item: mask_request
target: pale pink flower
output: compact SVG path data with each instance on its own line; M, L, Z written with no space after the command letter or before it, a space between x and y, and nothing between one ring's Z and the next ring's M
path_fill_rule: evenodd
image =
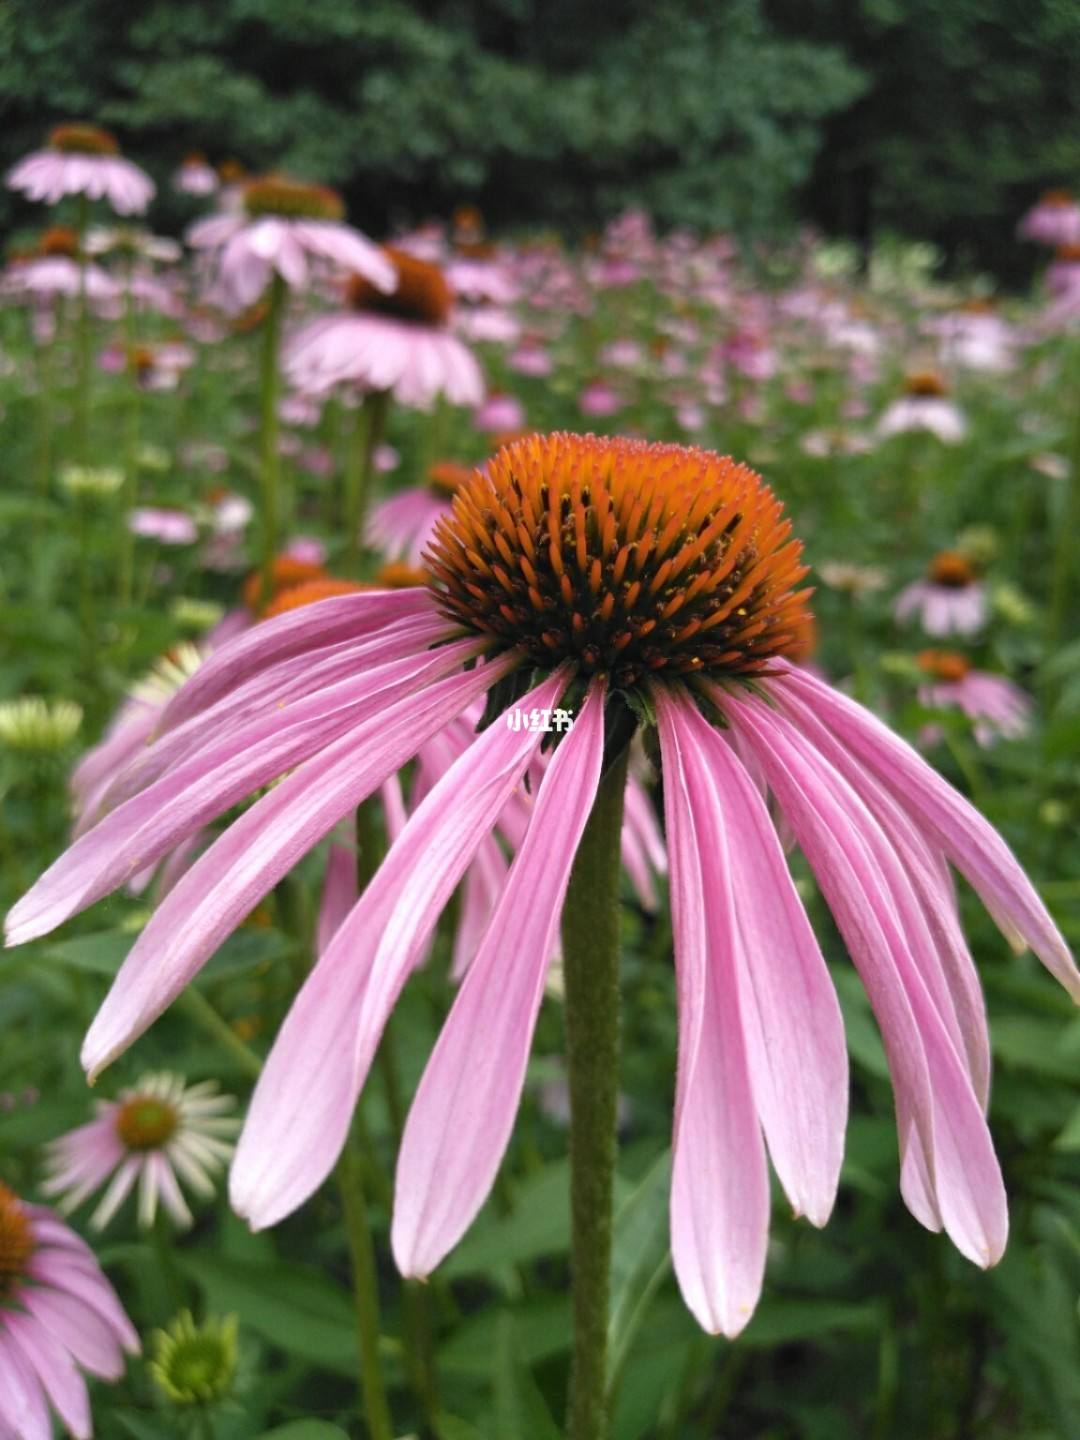
M451 289L459 299L473 303L482 302L504 308L516 301L519 295L519 287L507 269L498 260L457 256L446 262L444 272Z
M309 850L501 681L516 696L443 772L405 822L369 885L341 921L290 1009L258 1083L230 1177L233 1206L257 1228L277 1222L308 1198L334 1167L387 1018L449 900L538 759L543 731L515 724L513 710L557 711L572 685L577 714L544 768L525 830L412 1103L400 1148L391 1241L403 1274L428 1275L466 1230L490 1191L513 1125L572 865L600 780L606 740L627 734L623 694L659 723L674 929L679 1029L671 1204L673 1264L686 1301L705 1328L735 1335L749 1319L760 1293L770 1226L767 1152L795 1212L823 1225L834 1202L842 1157L848 1086L843 1024L827 968L790 875L762 786L802 850L847 944L880 1023L896 1094L902 1196L915 1216L981 1266L999 1258L1007 1235L1006 1197L985 1118L990 1053L980 987L959 923L948 865L965 875L1009 938L1027 944L1076 999L1080 978L1062 937L1004 842L975 810L870 713L785 658L804 647L809 623L799 553L775 497L749 469L704 452L622 439L526 436L497 454L457 495L428 552L432 588L339 595L256 626L211 658L166 707L158 737L139 759L131 797L60 858L7 917L11 944L43 935L245 799L258 794L167 896L135 943L87 1036L82 1059L95 1075L158 1017L249 912Z
M379 253L393 276L393 294L386 294L358 275L345 291L349 309L310 321L292 335L283 351L283 368L291 385L317 396L343 384L371 392L389 392L402 405L428 411L441 395L452 405L470 406L479 402L484 392L483 376L473 354L449 328L453 296L438 268L403 252L388 250Z
M549 351L543 342L526 336L520 344L507 358L508 366L519 373L535 378L545 378L554 372L554 362Z
M598 378L589 382L583 389L578 398L578 405L582 414L591 418L610 417L623 408L623 402L617 391L604 379Z
M927 708L960 709L973 723L973 733L977 743L987 749L999 740L1023 738L1031 729L1034 706L1029 695L1005 676L973 669L965 656L951 652L931 650L922 652L917 658L929 681L921 686L918 693L919 702Z
M468 467L444 461L429 468L426 485L410 487L387 497L373 507L368 520L367 542L391 561L402 561L418 567L438 521L450 513L452 499L461 485L471 478L472 470Z
M194 153L185 157L172 176L172 185L176 192L202 198L213 194L218 190L220 183L219 177L216 171L201 154Z
M25 1203L0 1183L0 1250L4 1263L0 1273L0 1433L4 1440L48 1440L52 1433L51 1407L74 1440L90 1440L93 1430L89 1397L83 1372L110 1383L122 1379L126 1355L139 1355L139 1340L114 1291L86 1243L47 1208Z
M59 125L49 135L45 149L30 154L17 163L7 175L7 184L31 200L53 205L68 195L83 194L92 200L105 199L118 214L128 215L142 213L155 194L155 185L138 166L120 157L114 137L92 125Z
M1006 373L1015 367L1018 338L1013 326L991 310L974 305L954 312L929 325L940 336L940 356L943 364L991 374Z
M193 544L198 537L198 528L193 518L185 512L177 509L158 507L139 507L129 512L128 527L134 535L155 540L162 544L171 546Z
M945 551L935 557L923 578L908 585L899 593L893 604L894 617L902 623L916 617L926 634L939 637L955 634L973 635L984 626L988 615L988 604L985 586L977 579L969 562L960 553Z
M525 407L517 397L505 391L491 391L485 400L473 413L473 423L476 428L489 434L496 434L510 432L522 429L526 422Z
M275 273L294 289L304 289L312 283L313 269L360 274L379 292L394 289L395 272L380 248L342 220L341 199L331 190L271 176L245 183L237 209L208 217L191 226L186 237L191 247L212 252L217 259L217 290L227 310L240 310L258 301Z
M951 444L962 442L967 433L967 422L962 412L954 403L943 397L904 396L891 404L883 413L877 425L877 434L884 438L913 431L925 431L935 435L942 443Z
M103 268L89 261L83 267L74 259L59 254L18 261L6 267L0 286L0 293L14 297L47 300L79 297L84 283L87 300L95 310L103 311L115 302L122 292Z
M181 1180L203 1199L213 1197L216 1178L233 1155L239 1120L227 1113L236 1106L233 1097L220 1095L214 1080L187 1086L182 1075L163 1072L145 1075L113 1101L97 1101L95 1119L51 1142L47 1150L47 1177L41 1187L44 1194L59 1197L59 1209L68 1214L106 1185L105 1193L90 1219L91 1229L104 1230L131 1192L137 1190L137 1220L144 1229L152 1225L160 1202L178 1227L189 1227L193 1218L180 1186Z
M1046 192L1021 220L1017 233L1023 238L1054 247L1080 244L1080 205L1068 192L1059 190Z

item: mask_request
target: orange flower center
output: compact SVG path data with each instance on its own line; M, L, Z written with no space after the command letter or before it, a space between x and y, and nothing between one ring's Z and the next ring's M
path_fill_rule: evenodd
M346 300L350 308L368 312L372 311L415 323L437 328L444 326L448 320L453 301L453 294L440 267L392 247L384 247L383 253L394 265L398 279L397 289L391 295L381 292L362 276L353 276L347 285Z
M1056 261L1068 263L1076 263L1080 262L1080 244L1076 243L1069 243L1058 246L1055 252Z
M35 1247L31 1221L17 1196L0 1182L0 1301L11 1292L24 1274L26 1264Z
M933 678L940 681L955 682L962 680L970 670L971 664L967 657L957 652L932 649L920 651L916 658L921 669Z
M37 246L37 253L43 256L61 256L74 259L78 253L78 236L73 228L59 225L47 228L40 237Z
M428 487L438 495L453 497L457 492L472 476L472 469L468 466L449 461L441 461L430 466L427 475Z
M715 678L761 671L776 656L797 653L805 644L810 619L806 592L795 589L807 572L779 502L755 472L729 458L675 445L559 433L529 437L502 449L455 497L452 514L439 522L426 558L441 608L456 621L522 653L543 669L569 660L588 673L606 673L615 687L632 688L649 676L676 677L699 672Z
M49 148L66 153L81 154L114 155L118 153L119 148L115 137L105 130L89 124L75 123L57 126L50 133L47 141Z
M1064 189L1052 189L1043 193L1040 198L1039 205L1057 208L1063 208L1071 206L1074 202L1071 193Z
M230 158L220 162L217 168L219 178L223 184L230 185L235 184L244 179L246 172L245 168L238 160Z
M116 1131L121 1141L128 1150L139 1152L161 1148L176 1131L179 1121L178 1113L173 1106L153 1096L133 1096L121 1104L115 1116Z
M961 589L972 583L975 578L974 570L967 558L958 552L946 551L935 556L927 570L928 577L934 584L948 588Z
M319 185L295 181L283 176L269 175L248 181L244 187L243 200L246 213L253 218L270 215L282 218L339 221L345 216L342 198L332 189Z
M298 559L288 554L280 554L274 558L272 565L270 602L274 601L285 591L293 587L316 580L329 579L322 565ZM255 571L245 581L242 593L243 603L251 613L259 613L262 591L263 579L261 571Z
M936 397L944 396L947 392L947 387L942 377L937 372L929 371L920 371L909 374L905 379L903 387L904 393L911 396Z
M368 585L330 577L310 581L289 587L277 594L263 612L264 618L269 619L327 598L354 593L374 587Z
M207 163L206 157L204 153L200 151L194 151L188 153L184 158L182 164L185 168L205 167Z
M403 589L415 587L428 584L430 577L425 570L398 562L393 562L382 565L375 577L375 588Z

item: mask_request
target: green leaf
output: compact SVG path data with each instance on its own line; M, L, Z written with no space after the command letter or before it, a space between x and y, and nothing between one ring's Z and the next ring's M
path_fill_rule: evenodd
M656 1161L616 1212L614 1224L609 1331L612 1385L614 1389L651 1300L670 1267L668 1205L670 1188L671 1158L668 1151Z
M180 1255L179 1264L201 1289L208 1309L221 1314L237 1313L241 1323L287 1353L303 1358L318 1366L352 1378L357 1367L354 1311L348 1291L318 1271L296 1264L270 1265L233 1260L206 1253Z
M257 1440L348 1440L347 1432L328 1422L312 1419L303 1419L287 1423L262 1433Z
M521 1360L518 1349L514 1316L507 1310L499 1315L496 1330L494 1393L494 1437L528 1436L532 1440L560 1440L560 1433L528 1368Z

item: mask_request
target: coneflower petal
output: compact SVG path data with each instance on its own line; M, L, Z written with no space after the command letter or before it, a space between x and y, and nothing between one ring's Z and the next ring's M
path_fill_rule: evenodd
M7 943L15 945L46 933L167 854L176 844L263 785L344 736L361 733L364 722L380 727L379 708L460 666L472 651L460 644L419 658L413 657L367 673L277 712L201 751L111 813L59 857L9 913L6 923Z
M93 1432L87 1388L68 1351L36 1317L5 1308L3 1324L15 1344L26 1367L35 1373L61 1419L75 1440L88 1440Z
M874 715L806 673L787 670L783 683L803 696L835 734L877 776L921 827L925 828L978 893L993 918L1004 917L1076 1002L1080 1003L1080 975L1066 943L1008 846L978 811L931 768L905 741L891 732Z
M782 709L793 717L804 734L865 800L895 851L922 908L932 943L913 947L913 954L936 1006L960 1053L966 1056L974 1087L985 1111L988 1102L991 1068L991 1055L985 1003L978 976L959 921L955 892L946 858L877 779L861 765L804 704L784 695Z
M722 736L688 702L678 710L684 753L693 754L695 817L706 854L725 852L729 863L731 915L726 922L732 937L743 1029L753 1093L773 1164L794 1209L820 1227L825 1223L834 1203L843 1153L847 1114L848 1076L845 1033L836 994L823 957L789 873L775 829L756 786Z
M336 839L330 844L324 877L322 896L316 925L315 952L317 956L322 955L329 946L336 932L357 900L357 853L355 845L343 843Z
M528 1057L573 862L600 780L604 740L604 686L593 685L571 732L562 741L546 769L525 837L516 855L496 907L421 1080L405 1128L398 1159L392 1234L393 1254L403 1275L428 1276L465 1232L491 1189L517 1113Z
M753 1098L739 1012L730 936L716 932L713 917L706 914L705 896L710 888L731 886L726 854L707 854L697 823L696 785L682 748L685 729L678 706L660 705L658 719L665 780L665 811L678 995L679 1061L677 1075L671 1203L671 1238L674 1267L684 1299L703 1329L733 1337L746 1325L758 1301L763 1280L769 1224L769 1187L764 1145Z
M907 1166L923 1166L943 1225L960 1251L982 1267L994 1263L1003 1251L1008 1229L1006 1196L985 1118L963 1061L929 993L912 950L928 942L925 917L890 841L851 786L785 717L759 702L728 701L726 711L757 751L770 784L780 802L842 932L875 1009L893 1074L902 1151ZM908 1172L904 1193L915 1199L917 1219L938 1219L927 1204L920 1174ZM916 1127L924 1155L907 1161L912 1126Z
M257 1084L231 1172L230 1193L234 1208L258 1229L275 1223L307 1199L329 1173L341 1150L356 1103L386 1019L453 890L530 763L543 733L494 725L480 735L425 797L294 1001ZM521 701L523 708L552 708L567 684L561 669Z
M9 1433L18 1436L20 1440L51 1440L52 1428L43 1391L37 1382L29 1364L9 1346L0 1345L0 1391L5 1401L5 1428L10 1427Z
M407 695L358 726L297 769L240 817L197 861L159 907L125 961L84 1041L82 1062L93 1077L161 1014L233 929L308 850L417 751L417 747L515 664L512 656L433 683L424 693Z

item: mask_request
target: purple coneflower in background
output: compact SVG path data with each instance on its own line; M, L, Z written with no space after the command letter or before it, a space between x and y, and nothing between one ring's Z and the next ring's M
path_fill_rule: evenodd
M1023 238L1054 247L1072 244L1080 244L1080 205L1068 191L1059 189L1045 192L1031 209L1022 218L1018 227L1018 234Z
M952 634L970 635L981 629L987 619L987 600L985 586L979 581L971 564L965 556L955 551L944 551L935 556L928 567L924 578L911 583L900 592L893 604L894 617L902 623L916 617L927 635L942 637Z
M90 1219L92 1229L103 1230L132 1191L137 1189L139 1226L152 1226L160 1201L177 1226L190 1227L193 1218L180 1188L181 1179L204 1199L214 1195L214 1177L223 1170L235 1150L231 1141L241 1126L239 1120L227 1113L236 1106L233 1097L219 1094L214 1080L188 1086L181 1075L164 1072L145 1075L115 1101L98 1101L96 1119L50 1142L47 1159L48 1176L41 1188L45 1194L60 1197L59 1207L64 1213L75 1209L108 1182L108 1188Z
M928 681L919 688L919 702L928 708L953 708L961 710L973 723L973 734L978 744L987 748L1000 739L1019 739L1030 732L1034 707L1032 700L1020 687L1004 676L973 669L968 658L958 652L925 649L916 658Z
M766 787L810 864L873 1003L894 1079L903 1195L912 1212L982 1266L999 1258L1007 1236L1006 1198L985 1118L990 1054L979 982L959 924L948 866L966 875L1006 934L1027 944L1076 998L1080 977L1058 931L1005 843L969 803L869 712L789 662L804 651L810 624L800 553L778 501L752 470L704 451L627 440L553 434L512 442L459 490L428 551L429 588L340 595L261 624L221 649L169 703L157 738L130 768L129 798L59 859L8 916L12 944L46 933L234 805L282 777L227 828L166 897L135 944L87 1036L82 1059L94 1076L149 1026L259 901L316 844L445 727L487 695L491 720L423 797L298 993L260 1076L231 1174L232 1203L256 1228L277 1222L310 1196L336 1162L384 1025L442 910L536 759L544 733L515 723L515 711L572 710L575 719L545 767L525 832L415 1096L400 1150L391 1243L403 1273L426 1276L464 1233L489 1192L512 1128L571 870L610 749L619 756L636 722L659 725L678 986L679 1040L671 1207L674 1265L685 1299L705 1328L735 1335L746 1323L760 1293L770 1221L766 1151L796 1212L823 1225L836 1197L847 1111L847 1062L839 1006L761 791Z
M86 1243L48 1209L25 1203L0 1182L0 1436L5 1440L47 1440L52 1433L50 1404L75 1440L89 1440L93 1430L87 1386L80 1370L106 1381L119 1381L125 1369L124 1354L138 1355L139 1340L115 1293Z
M391 286L376 288L364 274L355 275L346 287L347 309L306 323L287 341L282 363L289 382L305 393L321 395L339 385L351 385L367 392L389 392L404 406L428 411L441 395L452 405L473 406L484 397L484 381L478 364L468 347L448 329L454 297L439 267L399 250L383 249L379 256L394 278Z
M957 444L967 435L967 421L958 406L948 398L948 390L942 378L934 372L915 372L905 379L903 395L888 406L878 421L877 433L882 439L914 431L924 431L932 434L944 444Z
M199 152L193 152L186 156L172 176L172 185L177 192L197 197L209 196L219 190L220 180L215 168L208 163L204 155Z
M343 221L344 209L340 196L328 188L272 175L245 182L239 191L239 208L207 217L191 226L186 237L192 247L213 252L217 255L217 287L226 309L239 310L258 301L275 272L287 285L300 289L308 285L313 267L358 274L379 292L394 289L395 271L378 246Z
M55 127L48 136L45 148L22 158L7 175L7 184L31 200L53 205L66 196L82 194L91 200L105 199L117 213L127 215L143 213L156 192L153 182L139 167L121 157L115 138L105 130L86 124L66 124Z

